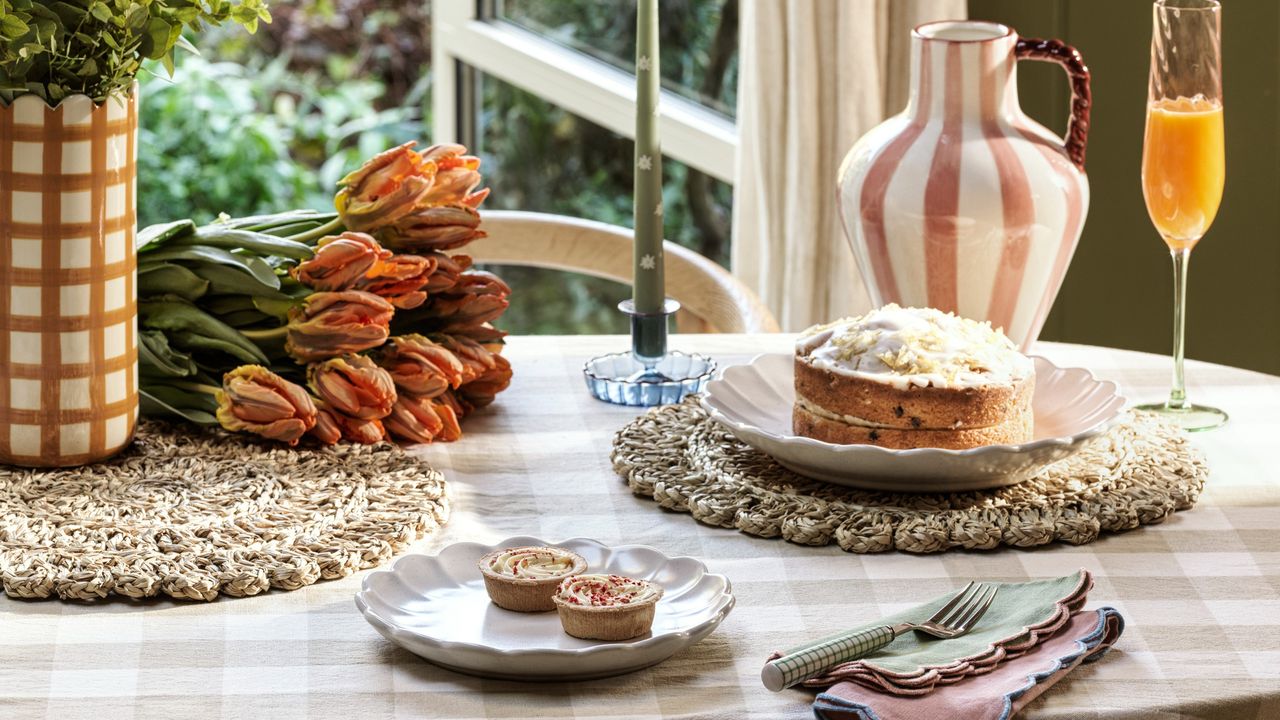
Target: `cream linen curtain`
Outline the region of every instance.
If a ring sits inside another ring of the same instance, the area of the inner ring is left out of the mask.
[[[910,29],[924,21],[965,18],[965,0],[742,0],[738,123],[740,139],[735,190],[732,271],[756,291],[785,331],[793,331],[869,308],[869,301],[841,226],[835,196],[836,175],[841,160],[856,139],[883,119],[904,109],[908,93]]]

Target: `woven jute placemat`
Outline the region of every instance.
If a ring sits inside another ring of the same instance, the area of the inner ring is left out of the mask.
[[[1127,413],[1118,424],[1073,456],[1049,466],[1029,481],[1002,489],[956,494],[889,493],[862,491],[813,480],[785,469],[768,456],[737,440],[702,411],[695,396],[681,403],[652,410],[626,426],[615,437],[612,457],[615,469],[637,495],[653,498],[662,508],[691,514],[697,521],[762,537],[781,537],[793,543],[817,546],[835,543],[848,552],[867,553],[894,550],[922,553],[959,549],[992,549],[1001,545],[1027,547],[1058,541],[1074,544],[1089,543],[1105,532],[1120,532],[1164,520],[1173,512],[1193,507],[1209,472],[1202,457],[1177,428],[1150,413]]]
[[[0,583],[11,598],[97,600],[115,595],[139,598],[162,595],[183,599],[209,601],[220,595],[247,596],[273,589],[291,590],[381,564],[417,539],[443,525],[450,513],[443,476],[394,445],[345,445],[316,449],[295,449],[247,440],[222,432],[144,420],[131,447],[113,460],[79,468],[40,470],[0,467]]]

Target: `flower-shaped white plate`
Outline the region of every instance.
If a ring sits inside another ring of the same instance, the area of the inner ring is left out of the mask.
[[[691,557],[670,557],[653,548],[636,544],[612,547],[581,537],[554,544],[534,537],[513,537],[493,545],[465,542],[447,546],[437,556],[409,555],[397,560],[389,569],[368,574],[355,598],[357,607],[382,636],[433,663],[462,673],[506,679],[545,681],[583,680],[618,675],[651,666],[696,643],[714,631],[735,605],[730,583],[724,576],[708,573],[704,564]],[[499,608],[489,600],[477,563],[481,557],[495,549],[522,546],[555,546],[580,554],[588,562],[588,572],[616,574],[649,580],[665,588],[664,595],[657,605],[651,633],[629,641],[612,642],[577,639],[564,633],[556,611],[541,613],[518,613]]]
[[[1126,401],[1111,382],[1098,380],[1087,369],[1058,367],[1043,357],[1035,356],[1036,382],[1033,400],[1034,440],[1018,445],[995,445],[963,450],[928,448],[897,450],[859,444],[839,445],[793,434],[794,358],[788,354],[763,354],[746,364],[727,368],[721,377],[708,384],[701,401],[708,414],[743,442],[773,457],[778,463],[798,473],[837,484],[865,489],[898,492],[959,492],[1013,485],[1030,477],[1047,465],[1065,458],[1079,450],[1086,441],[1106,431],[1116,421]]]

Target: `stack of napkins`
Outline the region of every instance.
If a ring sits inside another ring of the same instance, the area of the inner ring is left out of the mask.
[[[994,602],[971,633],[945,641],[920,633],[908,632],[869,656],[840,665],[804,685],[826,689],[814,702],[815,715],[824,719],[866,718],[915,720],[1007,718],[1078,665],[1100,659],[1123,631],[1123,619],[1111,607],[1081,612],[1093,583],[1089,573],[1083,570],[1070,576],[1024,583],[1000,583]],[[868,623],[867,628],[929,618],[955,596],[952,591],[919,607]]]

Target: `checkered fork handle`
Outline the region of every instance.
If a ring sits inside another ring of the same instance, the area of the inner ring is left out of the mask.
[[[763,683],[769,690],[777,692],[820,674],[839,664],[860,658],[891,643],[896,636],[892,626],[881,626],[860,631],[841,633],[788,651],[770,660],[763,668],[761,678]]]
[[[0,463],[32,466],[78,465],[107,457],[124,447],[132,437],[138,405],[135,230],[137,86],[130,95],[114,95],[99,105],[83,95],[66,98],[53,109],[37,97],[27,94],[0,108]]]

